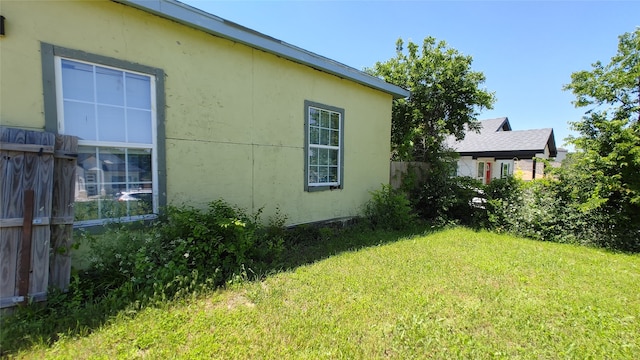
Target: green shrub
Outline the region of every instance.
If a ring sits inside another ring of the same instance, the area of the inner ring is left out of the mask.
[[[249,272],[260,273],[279,264],[284,245],[284,217],[278,213],[264,226],[260,219],[261,211],[251,216],[241,209],[233,207],[221,200],[213,201],[205,210],[189,207],[168,207],[159,221],[145,228],[136,228],[126,224],[116,224],[108,226],[105,233],[90,241],[89,269],[82,274],[85,283],[83,291],[94,299],[105,298],[115,293],[124,301],[144,303],[195,291],[202,286],[219,286],[238,274]]]
[[[515,177],[511,176],[502,179],[496,179],[485,186],[485,191],[487,198],[486,206],[487,214],[487,226],[499,232],[511,230],[511,226],[515,216],[519,216],[520,207],[522,203],[522,194],[523,182]]]
[[[389,184],[383,184],[381,189],[370,192],[372,197],[364,206],[363,213],[364,217],[373,228],[377,229],[398,230],[410,227],[414,224],[415,216],[412,210],[410,203],[405,194],[400,191],[392,189]]]
[[[634,205],[624,201],[617,201],[612,197],[605,203],[592,207],[584,207],[585,200],[581,198],[592,184],[584,179],[579,181],[563,171],[557,171],[560,176],[526,182],[511,178],[495,180],[486,187],[487,199],[487,227],[494,230],[507,232],[539,240],[580,244],[627,251],[640,251],[640,215],[633,217],[636,212],[628,212],[628,207]]]
[[[425,220],[441,225],[452,223],[459,223],[467,225],[474,225],[481,222],[484,216],[482,184],[475,179],[468,177],[461,177],[451,176],[447,173],[433,172],[429,174],[426,182],[415,190],[412,195],[412,201],[417,213]]]
[[[563,203],[559,193],[559,183],[552,179],[542,179],[524,182],[513,177],[503,179],[496,179],[486,186],[487,200],[487,218],[489,227],[500,232],[505,231],[521,236],[539,240],[562,242],[566,241],[563,220]]]

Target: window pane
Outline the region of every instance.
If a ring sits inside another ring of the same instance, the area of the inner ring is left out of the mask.
[[[340,120],[339,122],[340,117],[338,113],[331,113],[331,128],[334,129],[339,129],[340,127]]]
[[[98,204],[98,199],[85,199],[80,200],[76,199],[74,203],[74,221],[81,221],[99,219]]]
[[[128,175],[127,181],[132,182],[149,182],[143,187],[149,187],[152,180],[152,166],[151,149],[128,149]]]
[[[131,184],[131,187],[126,190],[119,193],[116,200],[126,209],[126,216],[131,216],[149,214],[153,212],[152,201],[152,192],[151,188],[144,188],[144,184]]]
[[[61,61],[62,73],[62,80],[63,98],[86,101],[94,101],[94,95],[93,68],[94,66],[62,59]]]
[[[329,164],[332,165],[338,165],[338,155],[339,151],[337,150],[329,150]]]
[[[315,127],[311,127],[310,130],[310,138],[309,140],[310,144],[319,144],[319,129]]]
[[[324,166],[320,166],[322,167],[319,167],[319,172],[318,176],[319,178],[318,182],[322,183],[329,182],[329,174],[328,167]]]
[[[312,126],[318,126],[319,124],[319,112],[317,109],[313,108],[309,108],[309,125]]]
[[[484,162],[479,162],[478,165],[478,170],[477,177],[482,178],[484,175]]]
[[[98,194],[98,177],[97,175],[99,168],[97,164],[96,148],[79,146],[78,149],[78,154],[76,174],[76,188],[75,201],[83,201],[90,197]]]
[[[340,138],[339,133],[340,135],[339,131],[335,130],[331,130],[331,134],[330,145],[333,146],[339,146],[339,140]]]
[[[332,182],[338,182],[338,168],[333,166],[331,167],[329,167],[329,181]]]
[[[329,128],[330,126],[330,117],[329,112],[325,111],[321,111],[320,118],[320,126],[322,127]]]
[[[124,108],[102,105],[98,105],[98,141],[119,141],[124,142],[126,141],[125,132],[125,125]]]
[[[127,109],[127,141],[130,142],[139,143],[152,144],[152,126],[151,111]]]
[[[310,148],[309,151],[309,165],[318,165],[319,163],[318,149],[314,148]]]
[[[318,167],[316,166],[310,166],[309,169],[309,177],[308,182],[311,183],[317,183],[318,181]]]
[[[103,173],[99,164],[95,147],[78,146],[78,158],[76,172],[76,182],[74,212],[76,221],[96,219],[100,219],[100,205],[99,200],[103,193]]]
[[[319,165],[328,165],[329,163],[329,149],[318,149],[319,153]]]
[[[151,109],[150,77],[136,74],[126,73],[126,92],[127,106],[143,109]]]
[[[321,129],[320,132],[320,144],[323,145],[329,145],[330,139],[330,134],[331,130],[323,129]]]
[[[64,133],[67,135],[74,135],[84,140],[96,140],[96,131],[95,108],[93,104],[80,103],[72,101],[64,101]]]
[[[125,149],[108,148],[99,148],[99,160],[102,173],[102,179],[105,181],[102,187],[103,194],[112,198],[120,191],[127,188],[125,186],[106,182],[114,178],[126,180],[126,164]]]
[[[96,85],[97,100],[99,103],[123,106],[124,102],[123,72],[111,69],[96,67]]]

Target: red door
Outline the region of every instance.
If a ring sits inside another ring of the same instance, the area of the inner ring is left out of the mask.
[[[485,184],[489,184],[491,181],[491,163],[489,162],[488,161],[485,165]]]

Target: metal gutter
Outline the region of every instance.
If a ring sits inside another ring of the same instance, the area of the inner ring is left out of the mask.
[[[175,0],[112,0],[177,22],[202,31],[267,52],[336,76],[347,79],[371,88],[393,95],[395,99],[408,97],[410,92],[398,86],[389,83],[351,67],[271,37],[182,3]]]

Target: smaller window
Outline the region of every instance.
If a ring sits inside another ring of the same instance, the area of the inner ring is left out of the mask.
[[[343,182],[343,132],[344,110],[329,106],[305,101],[305,191],[312,191],[342,188]]]
[[[511,175],[511,167],[509,163],[502,163],[501,172],[501,178],[506,178]]]
[[[480,178],[484,178],[484,167],[485,163],[483,162],[478,162],[477,173],[477,177]]]

